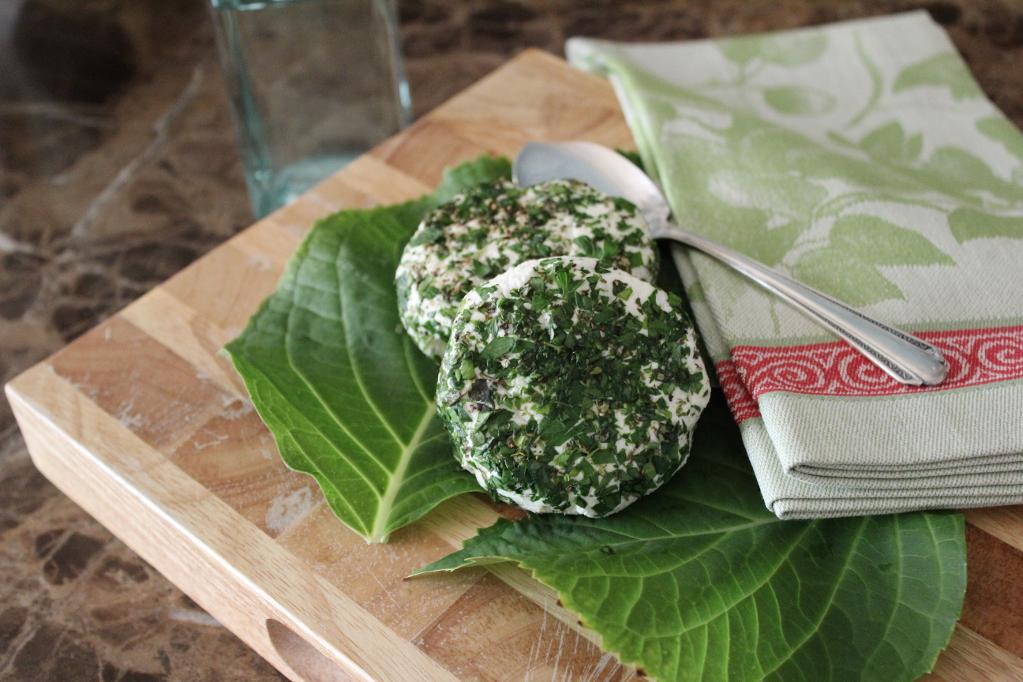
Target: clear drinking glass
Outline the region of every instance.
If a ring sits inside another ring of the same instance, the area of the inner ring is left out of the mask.
[[[261,217],[290,200],[407,124],[411,117],[411,104],[399,43],[396,11],[392,0],[210,0],[220,56],[237,131],[253,213]]]

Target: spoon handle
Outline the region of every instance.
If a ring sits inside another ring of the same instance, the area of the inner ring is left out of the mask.
[[[722,244],[685,231],[673,225],[662,222],[655,231],[655,237],[671,239],[695,248],[723,262],[759,285],[820,322],[851,344],[873,363],[899,382],[909,385],[937,385],[943,381],[949,368],[939,350],[920,339],[873,319],[818,291],[771,269]]]

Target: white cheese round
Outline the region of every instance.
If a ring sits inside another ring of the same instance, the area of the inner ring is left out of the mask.
[[[555,181],[522,188],[503,181],[475,187],[427,215],[405,248],[395,275],[402,323],[418,347],[431,358],[441,359],[457,308],[466,292],[525,260],[558,255],[597,257],[646,281],[654,281],[659,255],[645,222],[634,205],[623,199],[609,197],[581,182]]]
[[[470,292],[461,303],[443,360],[437,390],[437,408],[453,439],[459,460],[493,496],[533,512],[556,512],[597,517],[614,513],[663,484],[682,466],[689,453],[693,429],[709,397],[709,381],[697,349],[694,329],[678,298],[629,274],[587,258],[560,257],[526,261]]]

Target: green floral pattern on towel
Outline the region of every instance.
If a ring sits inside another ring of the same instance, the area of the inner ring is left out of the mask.
[[[894,82],[893,88],[894,92],[922,86],[934,86],[947,88],[955,99],[982,97],[982,93],[966,67],[956,53],[949,52],[939,54],[908,66],[900,72]]]
[[[611,75],[624,99],[643,159],[662,183],[680,225],[721,241],[849,303],[911,326],[937,324],[936,303],[945,305],[939,316],[966,327],[972,319],[1023,319],[1023,304],[1001,293],[971,309],[969,301],[983,298],[982,292],[969,290],[974,272],[1013,253],[1023,260],[1023,135],[988,102],[943,34],[938,43],[949,47],[936,51],[933,34],[926,41],[902,40],[898,21],[889,21],[683,45],[645,47],[586,42],[568,46],[572,60]],[[820,330],[774,299],[702,255],[690,255],[692,277],[699,278],[710,311],[725,337],[784,342],[821,335]],[[946,289],[950,282],[962,284],[960,295]]]

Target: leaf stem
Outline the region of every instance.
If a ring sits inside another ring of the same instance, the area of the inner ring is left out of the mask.
[[[845,125],[846,129],[854,127],[875,109],[880,100],[883,89],[883,78],[879,69],[868,56],[863,48],[859,33],[855,33],[853,38],[857,53],[861,61],[867,70],[871,80],[872,89],[870,97],[861,110]]]

